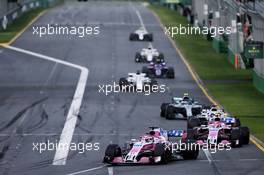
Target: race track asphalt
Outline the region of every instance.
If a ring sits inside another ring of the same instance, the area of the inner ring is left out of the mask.
[[[70,151],[66,165],[57,166],[51,165],[56,151],[46,151],[41,154],[32,150],[32,144],[37,142],[58,141],[63,128],[68,110],[80,75],[80,71],[60,64],[40,59],[36,57],[5,48],[0,48],[0,144],[1,153],[0,160],[0,175],[10,174],[31,175],[57,175],[73,173],[97,175],[113,174],[118,175],[136,175],[171,174],[200,175],[204,174],[215,175],[261,175],[264,171],[264,154],[252,143],[245,146],[227,151],[218,152],[209,156],[210,161],[202,150],[197,161],[178,161],[172,162],[167,165],[147,166],[118,166],[112,168],[108,166],[102,167],[102,159],[106,146],[110,143],[116,143],[122,145],[127,140],[134,138],[147,131],[148,126],[159,126],[165,129],[186,129],[186,121],[180,120],[166,120],[158,115],[161,102],[170,101],[172,96],[181,96],[185,91],[205,105],[210,103],[194,81],[183,62],[162,30],[158,22],[148,8],[140,3],[135,3],[116,1],[97,1],[79,2],[71,0],[60,6],[51,9],[36,21],[33,26],[40,26],[50,24],[100,26],[100,34],[82,38],[71,36],[45,36],[41,38],[32,34],[32,26],[11,45],[83,66],[89,68],[89,74],[84,96],[72,142],[78,143],[83,142],[100,143],[100,151],[89,151],[82,153],[75,151]],[[175,69],[175,80],[159,79],[158,84],[165,84],[168,88],[165,93],[158,93],[147,95],[132,93],[111,93],[107,95],[100,93],[98,85],[106,85],[114,82],[118,83],[119,78],[126,76],[128,72],[135,72],[142,69],[143,64],[135,64],[134,59],[135,52],[148,46],[148,42],[131,42],[127,39],[130,33],[140,27],[140,22],[135,10],[139,11],[148,31],[154,34],[153,46],[164,53],[167,63]]]

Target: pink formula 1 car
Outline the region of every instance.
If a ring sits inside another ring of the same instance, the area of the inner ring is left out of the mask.
[[[147,134],[143,135],[138,139],[133,139],[125,144],[123,148],[122,148],[115,144],[111,144],[106,148],[105,155],[103,161],[104,163],[115,164],[157,164],[161,163],[165,164],[172,160],[179,159],[197,159],[199,152],[199,146],[193,143],[191,148],[190,146],[186,149],[182,149],[178,143],[187,143],[188,141],[186,132],[182,130],[165,130],[161,128],[155,127],[151,127],[149,132]],[[169,140],[174,139],[174,142]]]
[[[229,118],[231,117],[227,118],[215,118],[214,120],[210,120],[207,125],[202,125],[198,127],[194,127],[193,129],[188,129],[188,138],[193,139],[191,140],[196,140],[196,143],[201,144],[208,143],[206,144],[216,145],[218,144],[229,145],[232,147],[238,147],[249,143],[249,139],[250,133],[249,128],[245,126],[235,126],[235,127],[231,124],[235,122],[235,118]]]

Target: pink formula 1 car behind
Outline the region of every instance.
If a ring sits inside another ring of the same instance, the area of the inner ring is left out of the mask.
[[[186,132],[182,130],[165,130],[161,128],[157,127],[150,127],[150,131],[147,134],[143,135],[138,139],[132,139],[124,145],[124,149],[115,144],[111,144],[106,148],[105,155],[102,162],[114,165],[117,164],[165,164],[172,160],[179,159],[197,159],[199,152],[199,147],[194,143],[186,149],[182,149],[181,144],[178,143],[187,143],[188,141]]]
[[[228,118],[217,118],[211,119],[209,120],[207,125],[202,125],[198,127],[194,127],[193,129],[188,129],[188,138],[197,141],[196,143],[201,144],[207,143],[208,144],[216,145],[220,144],[225,145],[229,145],[232,147],[239,147],[243,145],[249,144],[249,140],[250,134],[249,128],[245,126],[233,126],[232,124],[236,122],[236,118],[226,117]]]

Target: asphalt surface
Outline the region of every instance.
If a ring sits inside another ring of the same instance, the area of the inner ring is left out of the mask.
[[[100,26],[100,34],[81,38],[69,36],[47,36],[40,38],[32,34],[32,26],[16,40],[13,46],[29,50],[86,67],[90,71],[82,104],[72,142],[79,143],[83,142],[100,143],[100,151],[87,151],[83,153],[76,151],[70,151],[66,165],[58,166],[51,165],[56,151],[45,151],[41,154],[33,149],[33,143],[49,142],[58,142],[66,117],[80,74],[78,70],[5,48],[0,48],[0,114],[0,141],[2,153],[0,157],[0,174],[20,174],[31,175],[57,174],[55,175],[74,173],[97,175],[110,174],[126,175],[169,174],[227,174],[238,175],[242,174],[259,175],[264,173],[264,154],[258,148],[251,144],[229,151],[224,151],[209,155],[209,159],[201,150],[197,161],[176,161],[167,165],[149,166],[120,166],[112,168],[108,166],[103,167],[102,160],[106,146],[110,143],[116,143],[122,145],[127,140],[134,138],[147,131],[148,126],[159,126],[165,129],[186,129],[186,122],[181,120],[169,120],[159,117],[159,108],[161,103],[170,100],[172,96],[182,96],[183,92],[188,92],[197,100],[205,104],[209,102],[199,88],[167,38],[152,13],[140,3],[96,1],[87,2],[67,1],[64,5],[51,9],[32,25],[39,26],[47,24],[76,25],[82,25]],[[145,42],[131,42],[127,39],[130,33],[141,26],[135,9],[139,11],[148,31],[154,34],[153,46],[164,54],[168,64],[175,68],[175,80],[158,79],[158,84],[165,84],[168,88],[165,93],[156,93],[148,96],[134,93],[112,93],[108,95],[99,92],[99,85],[106,85],[118,81],[120,77],[126,76],[128,72],[135,72],[142,69],[143,64],[134,63],[135,52],[149,45]]]

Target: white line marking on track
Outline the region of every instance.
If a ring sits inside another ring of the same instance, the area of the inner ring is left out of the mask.
[[[204,150],[203,148],[203,151],[205,154],[208,160],[209,164],[211,164],[213,159],[209,151],[208,150]]]
[[[58,63],[55,63],[55,64],[52,69],[49,75],[49,76],[45,82],[42,89],[41,88],[40,94],[43,94],[44,92],[44,87],[48,85],[49,82],[53,76],[53,74],[54,74],[57,67]]]
[[[146,28],[140,13],[136,8],[135,11],[140,21],[141,26],[146,30]]]
[[[264,161],[264,159],[257,159],[251,158],[253,159],[238,159],[228,160],[230,162],[239,162],[237,161],[241,162],[254,161]],[[227,160],[225,159],[221,160],[217,159],[212,160],[215,162],[226,162]],[[197,160],[195,161],[202,162],[208,162],[207,158],[206,160]]]
[[[114,175],[113,167],[108,167],[108,175]]]
[[[89,70],[85,67],[78,65],[65,61],[54,58],[33,52],[19,48],[11,46],[5,46],[6,48],[19,52],[33,56],[46,60],[61,64],[67,66],[80,70],[81,72],[75,92],[73,98],[71,105],[66,118],[66,122],[65,123],[60,137],[59,146],[62,145],[70,145],[76,124],[77,120],[77,118],[82,101],[85,89],[88,76],[89,72]],[[53,165],[65,165],[68,156],[69,150],[62,147],[64,149],[57,149],[53,160]]]
[[[110,133],[85,133],[81,134],[82,133],[78,134],[72,134],[75,136],[115,136],[116,134],[114,133],[108,134]],[[22,133],[24,134],[13,134],[16,136],[55,136],[59,134],[57,133],[42,133],[44,134],[40,133],[32,134]],[[118,134],[120,136],[131,136],[136,137],[140,135],[142,133],[134,133],[133,135],[129,134]],[[3,137],[10,136],[10,134],[6,134],[8,133],[4,134],[0,134],[0,137]]]
[[[104,168],[105,167],[107,166],[105,165],[103,165],[98,167],[92,168],[85,170],[80,171],[68,174],[66,175],[75,175],[84,173],[93,171]]]
[[[140,13],[130,1],[130,5],[134,11],[135,11],[140,22],[140,24],[146,31],[146,28],[141,15]]]
[[[45,87],[46,86],[53,76],[53,74],[54,74],[57,67],[58,63],[55,63],[54,67],[53,65],[52,71],[51,71],[49,76],[45,83]]]

